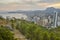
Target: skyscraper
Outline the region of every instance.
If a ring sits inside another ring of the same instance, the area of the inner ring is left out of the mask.
[[[55,10],[54,12],[55,14],[54,23],[54,27],[57,27],[58,23],[58,14]]]

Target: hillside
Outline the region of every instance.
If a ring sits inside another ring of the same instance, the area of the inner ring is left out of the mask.
[[[33,23],[35,22],[31,22],[19,19],[12,19],[10,20],[2,18],[1,20],[0,18],[1,22],[4,22],[0,24],[3,24],[1,25],[0,26],[2,26],[6,28],[12,32],[13,32],[14,36],[14,38],[18,38],[15,40],[26,40],[24,39],[31,40],[60,40],[60,27],[54,28],[49,29],[45,28],[42,26],[35,24]],[[6,23],[5,24],[5,22],[6,22]]]

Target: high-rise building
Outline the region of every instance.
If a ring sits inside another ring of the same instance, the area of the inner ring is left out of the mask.
[[[54,22],[54,27],[57,27],[58,23],[58,12],[55,11],[55,15]]]
[[[39,21],[40,19],[40,17],[39,16],[34,16],[32,20],[36,25]]]

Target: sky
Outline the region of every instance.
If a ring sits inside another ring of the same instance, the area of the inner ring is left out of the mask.
[[[33,10],[40,9],[44,9],[48,7],[60,8],[60,0],[0,0],[0,10]]]

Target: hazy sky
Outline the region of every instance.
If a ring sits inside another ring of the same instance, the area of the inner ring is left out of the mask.
[[[60,0],[0,0],[0,10],[16,10],[23,9],[21,10],[25,9],[23,10],[29,10],[40,9],[44,9],[48,7],[51,7],[60,8]]]

